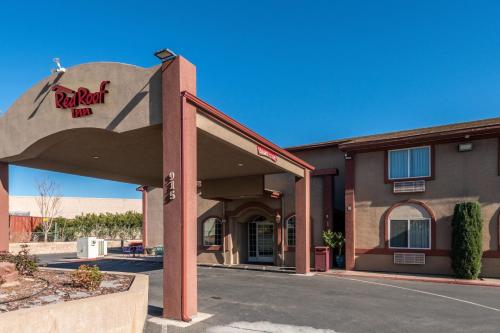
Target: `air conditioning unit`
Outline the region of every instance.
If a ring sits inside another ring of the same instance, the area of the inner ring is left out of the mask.
[[[98,256],[101,257],[106,256],[107,254],[107,241],[106,241],[103,239],[97,239],[98,245]]]
[[[93,259],[107,255],[107,242],[102,239],[98,239],[95,237],[87,237],[83,238],[79,238],[77,241],[77,258]]]
[[[425,192],[425,180],[417,180],[413,181],[398,181],[394,182],[393,188],[393,192],[396,193],[410,193],[421,192]]]
[[[77,258],[93,259],[98,257],[99,250],[98,245],[97,238],[95,237],[86,237],[82,238],[77,239]]]
[[[425,254],[423,253],[394,253],[394,264],[413,265],[424,265],[425,263]]]

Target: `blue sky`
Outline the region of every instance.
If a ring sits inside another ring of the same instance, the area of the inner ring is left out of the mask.
[[[231,116],[280,145],[287,146],[354,136],[499,116],[500,106],[500,3],[496,1],[252,1],[123,1],[86,1],[63,4],[34,1],[4,1],[0,6],[0,110],[5,111],[25,90],[50,73],[52,57],[60,57],[65,67],[92,61],[119,61],[148,67],[157,64],[152,52],[165,46],[184,56],[198,66],[198,95]],[[63,194],[69,196],[138,197],[134,185],[106,182],[65,175],[49,174],[60,183]],[[14,166],[11,171],[11,193],[15,195],[34,195],[33,180],[47,173]]]

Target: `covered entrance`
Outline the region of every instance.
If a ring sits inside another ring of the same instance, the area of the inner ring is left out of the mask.
[[[275,173],[289,173],[295,177],[295,206],[297,219],[296,273],[309,273],[310,243],[309,213],[310,189],[310,173],[313,167],[255,133],[205,102],[196,97],[196,67],[178,55],[150,69],[118,63],[94,63],[79,65],[45,78],[20,97],[0,120],[0,251],[7,251],[9,246],[8,167],[11,164],[132,183],[163,189],[158,205],[162,213],[164,251],[163,288],[163,315],[168,318],[189,321],[197,312],[197,204],[200,191],[221,199],[240,196],[243,189],[248,192],[256,182],[250,178]],[[276,255],[270,247],[275,230],[263,221],[255,221],[255,259],[268,260]]]
[[[274,263],[275,235],[275,223],[270,222],[264,216],[255,216],[248,224],[248,263],[267,263],[271,264]]]

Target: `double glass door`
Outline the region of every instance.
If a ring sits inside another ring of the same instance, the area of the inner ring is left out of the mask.
[[[259,262],[274,263],[274,224],[262,218],[248,223],[248,250],[249,262]]]

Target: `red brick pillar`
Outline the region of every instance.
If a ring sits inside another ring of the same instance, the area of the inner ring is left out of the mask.
[[[163,316],[170,319],[189,321],[191,317],[197,313],[197,268],[196,264],[197,256],[196,246],[197,242],[197,149],[196,126],[196,109],[185,101],[181,95],[181,91],[188,91],[192,94],[196,94],[196,70],[194,66],[182,57],[178,57],[162,65],[163,139],[163,196],[164,207],[163,212],[164,236],[163,305],[164,303]]]
[[[8,164],[0,162],[0,252],[8,251],[9,247],[9,185]]]
[[[346,154],[345,169],[346,169],[345,184],[345,244],[346,266],[346,270],[355,270],[355,155]]]
[[[296,237],[295,258],[296,274],[306,274],[310,272],[310,195],[310,170],[304,170],[304,177],[296,180],[295,187],[295,199],[296,221]]]

